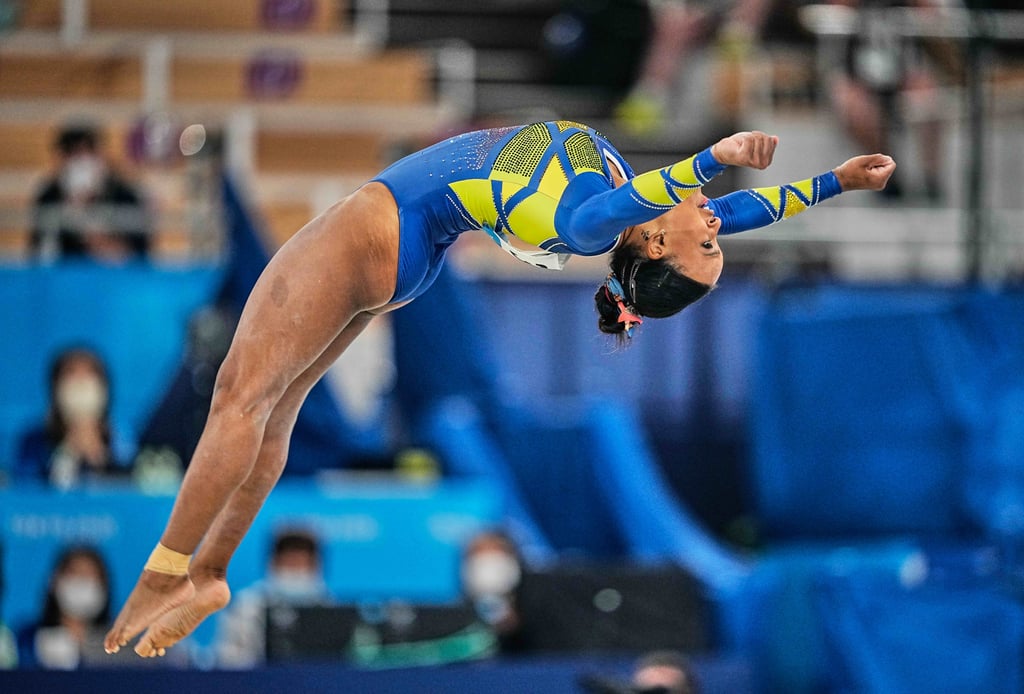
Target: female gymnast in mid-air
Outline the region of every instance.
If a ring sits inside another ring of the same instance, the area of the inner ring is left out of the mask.
[[[160,655],[230,600],[226,574],[230,559],[283,470],[297,413],[309,390],[376,315],[398,308],[424,292],[436,277],[448,247],[466,230],[484,230],[513,255],[540,267],[559,269],[570,256],[610,253],[610,272],[595,294],[599,329],[625,340],[644,319],[671,316],[712,290],[724,266],[717,236],[758,228],[786,218],[841,192],[883,189],[896,164],[881,153],[854,157],[823,174],[789,185],[741,191],[710,200],[701,193],[702,186],[730,165],[765,169],[771,162],[779,138],[759,132],[740,132],[679,163],[637,176],[605,137],[580,123],[561,121],[474,132],[454,137],[402,159],[306,225],[276,253],[252,290],[218,377],[209,416],[163,534],[104,642],[113,653],[145,629],[134,650],[142,657]],[[511,236],[539,249],[527,252],[509,242]]]

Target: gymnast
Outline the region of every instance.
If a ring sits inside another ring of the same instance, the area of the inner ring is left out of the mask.
[[[284,469],[296,414],[310,389],[375,316],[398,308],[424,292],[435,278],[448,248],[463,231],[483,230],[514,257],[543,268],[560,269],[571,256],[611,253],[609,273],[595,294],[599,329],[625,341],[645,319],[671,316],[706,295],[718,280],[724,263],[717,236],[753,229],[787,218],[844,191],[883,189],[896,165],[889,155],[874,154],[855,157],[820,175],[788,185],[740,191],[709,201],[701,187],[730,165],[763,169],[771,163],[779,138],[755,131],[737,133],[678,163],[637,176],[605,137],[581,123],[559,121],[473,132],[454,137],[403,158],[306,225],[276,253],[253,288],[218,376],[208,419],[162,536],[105,640],[106,651],[114,653],[145,629],[134,650],[143,658],[161,655],[231,599],[226,577],[229,561]],[[530,251],[512,243],[512,237],[537,249]]]

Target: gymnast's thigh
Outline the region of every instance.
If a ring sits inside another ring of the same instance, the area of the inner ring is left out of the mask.
[[[386,306],[394,290],[397,260],[397,210],[390,195],[382,196],[376,190],[366,195],[365,187],[307,224],[276,253],[258,280],[245,306],[228,358],[231,367],[260,380],[273,379],[282,389],[313,364],[357,314]],[[387,222],[391,214],[395,217],[394,230]]]

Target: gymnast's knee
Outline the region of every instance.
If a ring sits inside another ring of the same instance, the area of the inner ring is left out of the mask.
[[[255,369],[250,369],[229,355],[222,365],[216,378],[210,412],[210,419],[228,417],[238,421],[250,422],[261,427],[265,426],[272,412],[282,396],[287,386],[277,374]]]

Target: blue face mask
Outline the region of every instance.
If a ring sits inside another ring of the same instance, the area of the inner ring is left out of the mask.
[[[272,571],[267,583],[268,593],[270,597],[291,603],[306,603],[315,602],[323,598],[326,592],[325,585],[322,579],[315,573],[303,570],[289,569],[278,569]]]

